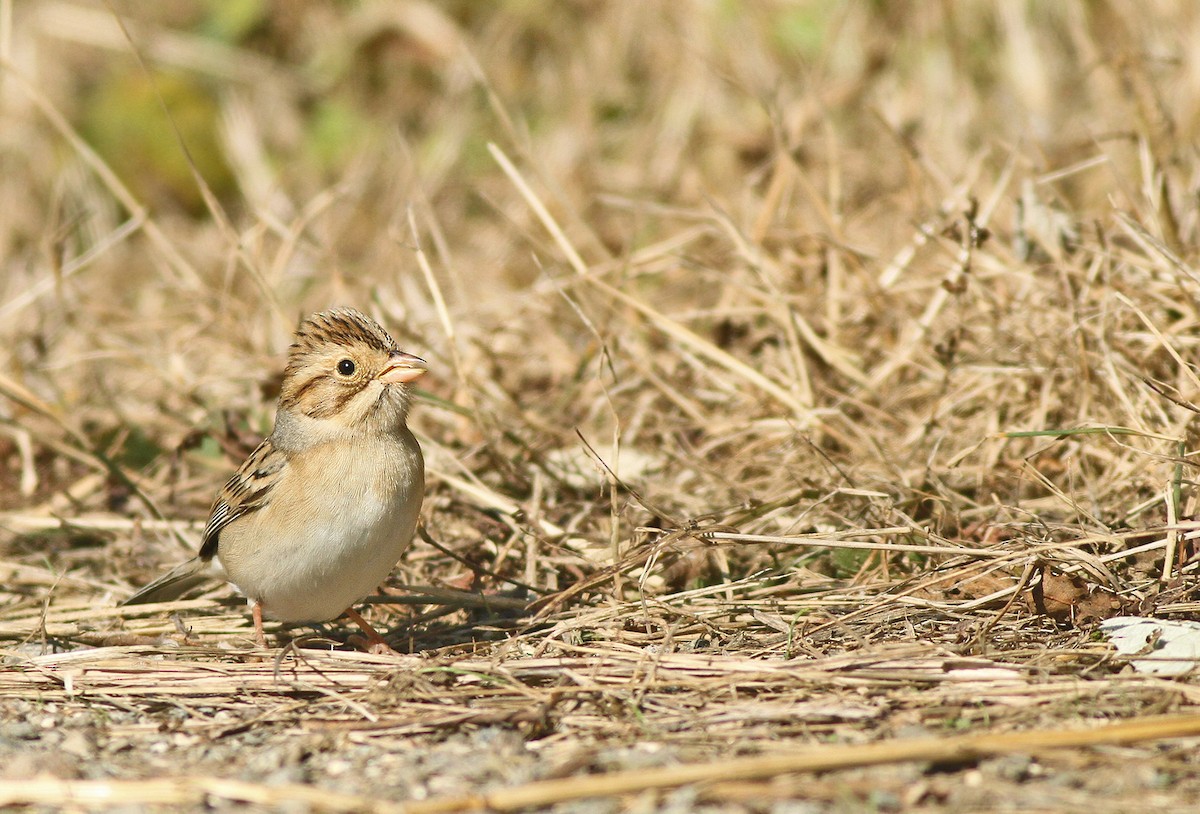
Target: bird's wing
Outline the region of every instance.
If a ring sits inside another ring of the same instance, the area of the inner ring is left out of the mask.
[[[204,531],[199,555],[202,560],[211,560],[218,552],[218,543],[221,531],[237,519],[265,507],[270,502],[273,490],[287,467],[287,456],[275,447],[271,438],[266,438],[224,486],[213,505],[210,517]]]

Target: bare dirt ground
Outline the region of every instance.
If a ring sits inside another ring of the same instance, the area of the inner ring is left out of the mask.
[[[742,812],[1183,811],[1200,797],[1200,689],[1190,673],[1169,677],[1135,669],[1097,628],[1110,616],[1194,619],[1200,606],[1194,546],[1200,200],[1200,6],[1171,3],[429,3],[0,1],[0,806],[79,810]],[[367,309],[432,366],[411,420],[429,461],[423,535],[366,611],[401,655],[357,652],[348,626],[269,628],[268,650],[255,647],[247,608],[226,586],[170,605],[119,608],[118,602],[193,550],[215,491],[270,426],[284,353],[299,317],[336,303]]]

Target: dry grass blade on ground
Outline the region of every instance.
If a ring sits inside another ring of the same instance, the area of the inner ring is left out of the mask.
[[[883,5],[799,3],[430,4],[147,4],[34,0],[0,3],[0,532],[0,800],[25,805],[422,810],[786,811],[800,797],[816,810],[972,810],[1001,798],[1024,808],[1171,811],[1200,791],[1191,718],[1200,696],[1191,676],[1169,680],[1131,670],[1095,630],[1099,620],[1120,615],[1194,617],[1198,604],[1193,418],[1200,400],[1196,193],[1200,9],[1169,3]],[[413,418],[430,470],[422,537],[366,612],[405,656],[391,659],[351,651],[345,626],[269,628],[272,650],[254,648],[248,611],[226,587],[170,605],[123,608],[117,602],[191,549],[216,488],[269,428],[283,353],[298,317],[335,303],[368,310],[432,365]]]

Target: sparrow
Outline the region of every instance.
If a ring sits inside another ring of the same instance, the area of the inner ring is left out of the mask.
[[[382,637],[351,607],[383,582],[412,541],[423,499],[424,467],[421,449],[405,423],[412,399],[409,384],[427,371],[426,361],[400,350],[390,335],[373,319],[352,308],[337,308],[312,315],[301,324],[288,354],[273,430],[224,486],[213,504],[198,555],[138,591],[122,605],[173,601],[209,579],[225,579],[246,597],[252,609],[257,643],[264,647],[263,615],[286,622],[323,622],[345,614],[363,630],[374,649],[389,650]]]

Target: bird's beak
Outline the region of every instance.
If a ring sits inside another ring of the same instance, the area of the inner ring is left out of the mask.
[[[377,379],[386,384],[411,382],[427,372],[427,362],[413,355],[399,351],[392,351],[389,356],[388,365]]]

